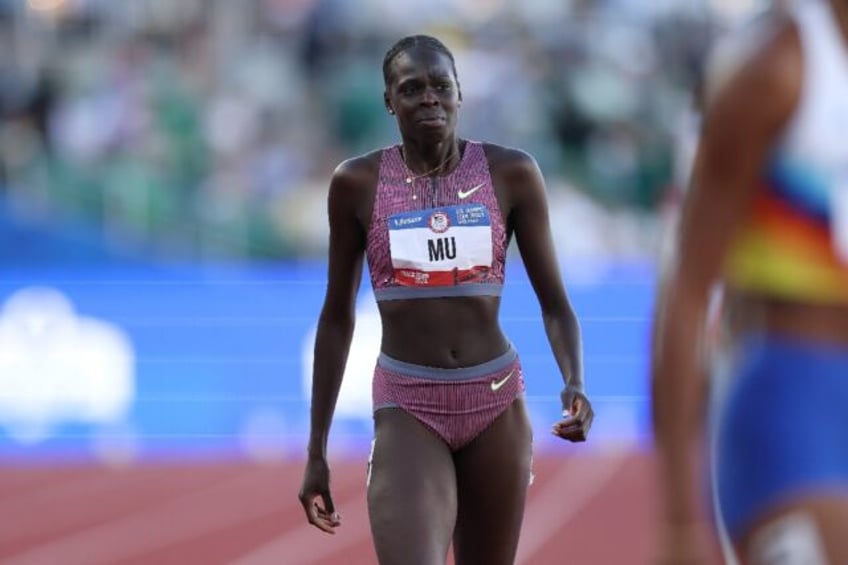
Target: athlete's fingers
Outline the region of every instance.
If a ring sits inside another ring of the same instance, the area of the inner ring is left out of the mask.
[[[577,429],[566,430],[556,435],[561,438],[573,442],[584,442],[587,440],[587,436],[586,432],[582,429],[579,428]]]
[[[563,411],[563,419],[559,421],[556,425],[561,427],[568,426],[582,426],[593,417],[590,406],[585,402],[580,402],[575,402],[571,409],[567,409]]]
[[[317,528],[326,533],[334,535],[336,533],[334,529],[341,524],[323,516],[319,516],[310,522]]]
[[[561,429],[556,429],[552,431],[553,434],[563,439],[574,442],[581,442],[586,440],[586,434],[582,428],[565,428]]]
[[[567,411],[564,411],[564,419],[554,424],[552,428],[552,433],[562,438],[572,441],[585,441],[594,418],[594,414],[590,407],[585,402],[586,409],[584,414],[572,415]]]
[[[590,428],[594,418],[594,413],[588,403],[585,403],[582,412],[579,414],[574,423],[575,426],[580,428],[586,435]]]
[[[590,422],[593,416],[593,411],[591,405],[585,397],[581,396],[576,396],[572,404],[571,413],[575,415],[575,418],[581,422]]]
[[[573,420],[571,421],[565,421],[557,422],[552,428],[558,431],[567,431],[575,429],[582,429],[584,425],[581,421]]]
[[[552,429],[552,434],[562,437],[570,437],[574,436],[579,435],[583,428],[579,425],[575,424],[571,424],[565,425],[559,423],[554,425]]]
[[[335,507],[331,496],[329,492],[324,492],[320,494],[324,504],[324,510],[329,514],[335,514]]]
[[[572,414],[569,410],[564,410],[562,419],[558,421],[553,425],[553,429],[556,430],[563,429],[572,426],[578,426],[580,423],[576,416]]]
[[[323,529],[321,524],[322,520],[321,515],[321,509],[318,505],[316,500],[319,495],[315,494],[311,494],[302,496],[301,501],[309,523]]]
[[[572,418],[582,422],[585,421],[592,410],[591,405],[584,393],[578,390],[567,388],[562,395],[563,416],[567,419]]]
[[[341,517],[339,513],[334,511],[330,512],[322,508],[318,508],[318,514],[319,518],[323,521],[323,523],[331,528],[335,528],[341,525]],[[335,533],[331,531],[330,533]]]
[[[327,533],[334,534],[334,528],[338,527],[341,523],[340,516],[334,510],[330,511],[326,508],[326,500],[329,499],[329,495],[320,494],[314,494],[306,497],[303,501],[304,506],[309,523]],[[323,499],[325,507],[320,506],[318,499]]]
[[[581,419],[581,416],[585,410],[586,404],[581,396],[575,395],[571,400],[569,408],[569,412],[577,419]]]

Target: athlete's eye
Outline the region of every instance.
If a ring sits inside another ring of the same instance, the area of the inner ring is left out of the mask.
[[[399,94],[406,96],[416,93],[420,88],[417,83],[404,83],[399,89]]]

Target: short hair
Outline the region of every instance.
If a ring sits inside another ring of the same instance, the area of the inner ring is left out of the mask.
[[[393,60],[400,54],[410,49],[420,47],[428,49],[444,54],[449,58],[455,79],[458,79],[454,56],[447,46],[438,39],[432,36],[419,34],[407,36],[402,38],[389,48],[384,57],[382,69],[384,81],[384,85],[389,83],[389,68]]]

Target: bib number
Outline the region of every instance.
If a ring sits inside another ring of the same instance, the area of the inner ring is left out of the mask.
[[[479,278],[489,272],[493,258],[491,223],[488,208],[478,203],[394,214],[388,218],[388,225],[391,259],[396,283],[407,286],[451,286]]]

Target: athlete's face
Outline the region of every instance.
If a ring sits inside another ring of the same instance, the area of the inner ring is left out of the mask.
[[[391,62],[388,82],[384,96],[387,109],[395,115],[403,137],[443,139],[453,133],[456,123],[457,110],[461,102],[461,94],[450,58],[441,52],[426,48],[413,48],[400,53]]]

